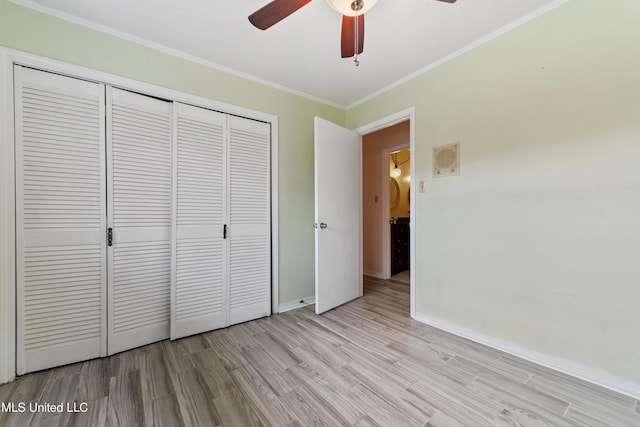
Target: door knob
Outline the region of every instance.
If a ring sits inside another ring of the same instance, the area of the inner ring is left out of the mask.
[[[321,229],[325,229],[327,228],[327,224],[322,222],[320,223],[320,227]]]

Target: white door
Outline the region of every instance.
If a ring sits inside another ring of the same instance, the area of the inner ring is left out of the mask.
[[[108,178],[107,205],[108,226],[112,231],[112,245],[108,247],[108,319],[109,325],[108,350],[110,354],[169,338],[171,257],[171,227],[172,223],[171,184],[171,172],[173,105],[169,102],[113,88],[107,88],[107,174]]]
[[[106,355],[106,312],[105,308],[106,258],[105,232],[106,220],[105,194],[104,97],[105,89],[103,85],[16,66],[15,70],[17,266],[17,373],[20,374]]]
[[[227,214],[226,197],[226,165],[227,115],[213,111],[183,104],[176,104],[177,111],[176,140],[174,170],[175,230],[174,258],[175,265],[172,283],[171,340],[227,326],[227,291],[225,227]]]
[[[228,245],[229,293],[229,325],[271,315],[271,221],[270,124],[234,116],[228,116],[229,140],[228,172],[229,176],[228,190],[229,224],[227,238]]]
[[[315,141],[314,145],[315,167],[315,295],[316,313],[320,314],[358,297],[362,296],[361,227],[361,156],[360,137],[354,132],[317,117],[315,117]]]

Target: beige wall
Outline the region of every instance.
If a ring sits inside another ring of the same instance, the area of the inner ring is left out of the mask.
[[[383,168],[383,150],[392,147],[409,143],[410,133],[409,122],[406,121],[363,137],[363,270],[365,274],[383,278],[384,269],[383,248],[383,222],[386,216],[382,209],[382,197],[383,191],[388,191],[388,186],[383,186],[382,175],[389,176],[389,171]]]
[[[352,129],[415,105],[415,181],[426,180],[425,193],[417,193],[412,208],[416,216],[416,312],[529,350],[612,374],[640,385],[640,340],[638,335],[640,290],[640,56],[637,51],[640,44],[640,0],[618,1],[582,0],[569,2],[552,11],[348,111],[347,122]],[[461,175],[432,179],[430,167],[433,147],[458,141],[461,145]]]

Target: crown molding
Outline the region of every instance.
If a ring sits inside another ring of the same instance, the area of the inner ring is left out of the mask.
[[[413,79],[426,73],[431,70],[460,56],[523,25],[572,0],[557,0],[526,15],[517,20],[498,29],[486,35],[450,54],[445,56],[434,62],[400,79],[395,82],[376,91],[344,107],[347,111],[393,89]]]
[[[296,90],[274,82],[218,64],[190,54],[123,32],[104,26],[93,21],[80,18],[36,3],[28,0],[7,0],[10,2],[54,17],[63,20],[140,45],[164,53],[235,76],[247,80],[278,90],[316,102],[340,109],[345,111],[345,106],[301,91]]]
[[[573,0],[557,0],[530,13],[513,22],[506,25],[446,56],[384,87],[379,89],[348,105],[343,105],[249,74],[183,52],[127,33],[115,30],[92,21],[76,17],[36,3],[29,0],[7,0],[13,3],[93,30],[111,35],[176,57],[195,63],[284,92],[346,111],[377,97],[425,73],[517,28]]]

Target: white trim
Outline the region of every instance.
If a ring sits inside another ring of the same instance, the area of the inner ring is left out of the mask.
[[[282,303],[278,308],[277,312],[280,313],[284,313],[284,312],[304,307],[310,305],[315,304],[315,296],[311,296],[309,297],[303,298],[299,300],[290,301]]]
[[[379,119],[375,121],[356,128],[355,130],[361,137],[404,121],[409,120],[410,134],[409,146],[410,148],[410,171],[411,175],[410,188],[410,200],[416,201],[415,181],[416,183],[415,170],[415,107],[411,107],[406,109]],[[410,313],[411,317],[415,316],[416,287],[415,266],[416,257],[415,252],[416,214],[417,209],[412,208],[410,212]],[[361,233],[361,245],[360,249],[361,257],[363,252],[362,243],[362,230]],[[362,144],[360,144],[361,150],[362,153]]]
[[[416,257],[416,227],[417,229],[416,212],[417,200],[416,193],[416,168],[415,153],[416,149],[415,126],[415,109],[413,108],[410,113],[410,172],[411,176],[410,185],[410,200],[413,200],[413,207],[410,212],[410,315],[414,317],[416,310],[416,265],[415,261]]]
[[[264,85],[293,95],[298,96],[330,106],[344,110],[345,106],[319,97],[278,84],[247,73],[242,72],[169,47],[123,32],[107,27],[90,20],[84,19],[56,10],[28,0],[9,0],[10,2],[93,30],[114,36],[139,45],[195,63],[238,77]]]
[[[389,157],[392,152],[410,148],[410,142],[387,148],[382,151],[382,181],[381,186],[382,201],[381,205],[382,213],[382,222],[380,225],[382,228],[382,251],[383,273],[384,279],[389,279],[391,276],[391,252],[390,248],[391,244],[390,229],[389,225],[391,219],[389,201],[389,175],[384,171],[388,171],[389,165]]]
[[[279,306],[279,238],[279,214],[278,191],[279,186],[278,151],[278,121],[277,118],[271,122],[271,191],[271,249],[272,279],[272,290],[271,294],[272,298],[272,313],[277,313]]]
[[[361,126],[355,129],[358,134],[362,136],[367,135],[402,122],[410,118],[415,116],[415,107],[410,107],[410,108],[397,112],[381,118],[370,123]]]
[[[13,68],[6,51],[0,50],[0,384],[11,381],[15,378],[15,341],[16,337],[15,310],[15,183],[13,108]]]
[[[466,53],[521,26],[538,17],[572,0],[556,0],[556,1],[546,5],[484,36],[457,50],[396,81],[391,84],[373,92],[354,102],[343,107],[345,110],[349,110],[363,103],[395,88],[425,73]]]
[[[465,53],[498,37],[564,4],[572,0],[557,0],[538,9],[511,23],[504,26],[450,54],[433,62],[418,70],[348,105],[343,105],[254,76],[183,52],[157,43],[110,28],[89,20],[80,18],[42,5],[28,0],[8,0],[13,3],[93,30],[107,34],[192,62],[276,89],[284,92],[347,111],[400,85]]]
[[[15,198],[13,96],[13,65],[17,64],[40,69],[86,80],[95,81],[119,88],[131,90],[143,94],[210,109],[269,123],[271,124],[272,227],[272,309],[275,313],[279,306],[278,286],[279,274],[278,256],[279,252],[278,223],[278,116],[166,88],[143,82],[50,59],[8,48],[0,47],[0,98],[0,271],[0,384],[15,379],[15,308]]]
[[[8,48],[0,47],[0,52],[6,52],[9,63],[22,65],[81,79],[94,81],[127,90],[132,90],[141,94],[179,102],[256,120],[272,123],[279,119],[276,115],[271,114],[187,93],[128,78],[67,63]]]
[[[481,333],[455,324],[451,322],[421,313],[417,313],[411,317],[420,322],[427,324],[436,328],[473,341],[526,360],[600,386],[616,392],[621,393],[636,399],[640,399],[640,385],[607,372],[568,360],[532,350],[517,344]]]
[[[358,166],[359,170],[358,175],[358,185],[357,189],[359,194],[358,213],[358,227],[359,241],[358,250],[359,254],[358,259],[358,266],[359,272],[358,276],[359,284],[359,298],[364,295],[363,290],[364,283],[363,272],[364,265],[363,250],[363,173],[363,144],[362,135],[357,135],[358,149]]]

